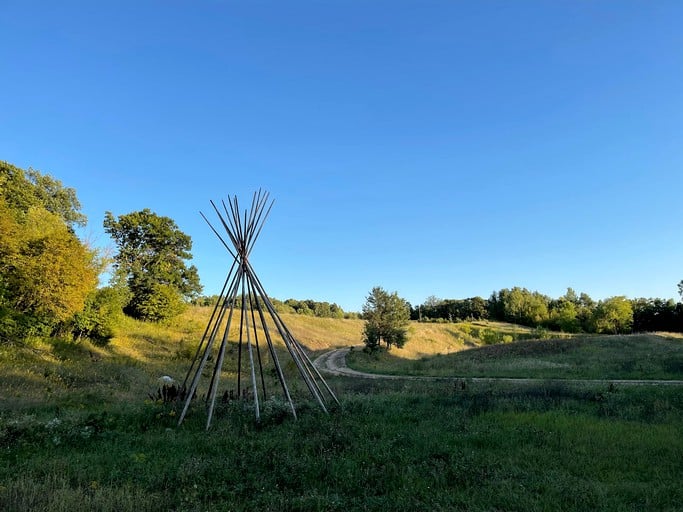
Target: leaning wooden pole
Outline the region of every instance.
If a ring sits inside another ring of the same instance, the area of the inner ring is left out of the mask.
[[[208,389],[205,396],[207,415],[206,429],[210,428],[214,414],[222,372],[229,344],[237,344],[237,359],[236,372],[237,398],[242,400],[242,379],[243,365],[249,363],[248,374],[252,391],[256,421],[261,419],[261,399],[266,400],[268,395],[258,331],[262,329],[275,374],[294,418],[298,417],[295,406],[275,344],[275,339],[279,337],[286,353],[291,359],[307,389],[324,412],[328,412],[326,404],[329,397],[338,404],[338,399],[312,362],[305,350],[288,329],[267,294],[263,285],[250,263],[249,257],[274,204],[268,193],[260,189],[253,194],[250,208],[241,208],[236,195],[220,202],[221,209],[212,200],[210,203],[224,231],[225,237],[211,223],[204,214],[200,214],[232,257],[232,265],[183,383],[182,391],[185,402],[177,424],[181,425],[187,414],[190,404],[197,394],[204,371],[210,360],[214,362]],[[233,321],[239,324],[237,334],[230,333]],[[234,318],[237,313],[240,317],[238,322]],[[246,362],[243,352],[246,348]],[[259,379],[261,390],[259,394]]]

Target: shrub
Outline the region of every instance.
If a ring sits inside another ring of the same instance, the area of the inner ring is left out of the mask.
[[[538,326],[534,331],[534,338],[537,339],[542,340],[549,339],[551,338],[550,331],[542,326]]]
[[[108,342],[114,335],[114,329],[121,320],[124,305],[127,301],[127,292],[126,288],[106,287],[97,290],[88,297],[83,311],[74,315],[71,332],[75,338],[86,337],[98,342]]]
[[[181,313],[186,305],[183,301],[181,295],[173,286],[155,283],[143,290],[137,290],[133,292],[133,299],[126,307],[124,311],[132,316],[143,320],[152,321],[162,321],[173,317]]]
[[[495,331],[489,328],[484,328],[480,333],[480,337],[483,342],[488,345],[493,344],[499,343],[501,340],[501,336]]]

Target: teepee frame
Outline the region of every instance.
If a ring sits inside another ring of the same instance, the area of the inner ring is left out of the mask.
[[[257,326],[261,327],[272,362],[283,393],[295,419],[296,411],[274,344],[277,338],[281,339],[288,353],[311,394],[326,413],[329,400],[339,404],[338,399],[313,364],[303,348],[289,330],[277,312],[249,261],[249,256],[274,203],[269,200],[269,194],[260,190],[253,194],[251,207],[246,210],[240,210],[237,196],[229,197],[227,204],[221,200],[222,212],[212,200],[212,206],[228,236],[229,245],[203,213],[201,215],[233,258],[229,272],[182,386],[180,395],[185,397],[185,403],[177,425],[183,422],[191,402],[195,396],[206,365],[212,358],[215,362],[205,400],[207,411],[206,429],[210,428],[214,411],[219,382],[236,310],[240,313],[237,340],[237,396],[241,397],[246,388],[242,388],[243,349],[245,344],[249,362],[249,370],[256,420],[260,420],[260,400],[267,400],[267,394],[262,357],[262,342],[259,338]]]

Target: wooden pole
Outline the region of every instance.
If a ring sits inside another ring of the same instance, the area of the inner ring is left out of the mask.
[[[260,410],[259,405],[257,383],[255,373],[255,367],[250,336],[250,330],[248,318],[245,323],[246,327],[247,345],[250,363],[252,387],[253,391],[254,399],[255,413],[257,422],[260,421]],[[244,278],[242,284],[242,291],[243,305],[242,312],[243,316],[247,317],[246,309],[245,286]]]
[[[255,303],[257,303],[259,299],[254,293],[253,287],[250,280],[247,281],[248,291],[248,295],[250,298],[250,309],[253,328],[254,332],[254,336],[260,375],[262,392],[264,401],[267,401],[267,395],[261,355],[257,330],[256,318],[255,313],[256,307]]]
[[[208,430],[210,427],[215,405],[215,399],[221,374],[225,351],[228,341],[234,311],[235,295],[235,290],[231,297],[228,319],[219,350],[219,353],[217,361],[215,365],[209,389],[210,389],[209,394],[207,397],[207,418],[206,429]],[[239,282],[240,278],[236,280]]]
[[[222,225],[229,240],[230,245],[202,213],[201,215],[233,258],[231,267],[184,381],[183,390],[190,385],[178,424],[182,423],[198,387],[202,374],[211,354],[222,325],[226,322],[206,397],[207,413],[206,429],[210,428],[215,408],[215,403],[231,327],[239,294],[240,306],[237,364],[237,394],[241,397],[242,351],[245,341],[250,367],[251,386],[253,390],[256,421],[260,421],[260,398],[256,374],[256,365],[258,363],[263,400],[267,399],[267,390],[257,327],[260,322],[277,376],[294,418],[298,417],[273,340],[269,322],[275,327],[306,386],[323,411],[327,412],[326,395],[339,404],[338,399],[315,366],[302,346],[291,333],[276,310],[249,261],[249,257],[274,204],[268,192],[259,189],[252,195],[250,208],[242,210],[236,195],[222,201],[222,212],[212,200],[210,202]],[[256,359],[254,355],[254,344],[256,348]]]
[[[235,263],[234,261],[233,264],[222,288],[217,301],[214,307],[209,321],[195,352],[191,365],[187,372],[181,388],[184,392],[186,389],[186,385],[203,346],[210,328],[211,328],[216,314],[219,309],[222,300],[227,286],[231,276],[232,269]]]

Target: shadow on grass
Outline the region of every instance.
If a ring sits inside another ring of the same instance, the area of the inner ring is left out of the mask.
[[[486,346],[444,355],[426,356],[416,360],[406,360],[386,351],[379,351],[371,354],[352,352],[347,359],[349,366],[359,371],[400,375],[447,377],[495,377],[549,379],[580,379],[683,380],[683,343],[678,339],[649,334],[622,336],[587,336],[568,339],[532,340]]]

